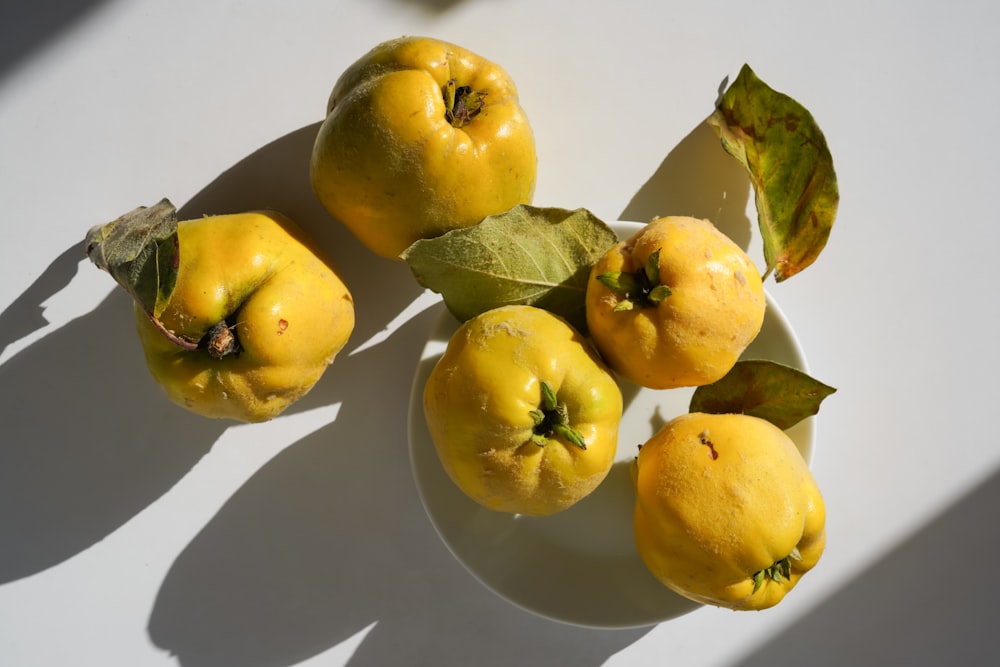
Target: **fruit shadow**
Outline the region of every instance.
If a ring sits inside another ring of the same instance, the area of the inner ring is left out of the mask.
[[[128,295],[118,291],[110,293],[96,308],[24,348],[0,366],[0,422],[3,426],[3,445],[0,449],[0,564],[0,584],[15,580],[52,567],[104,538],[173,486],[204,454],[226,427],[223,423],[196,417],[168,403],[149,377],[135,332]],[[5,328],[8,316],[20,322],[23,328],[5,329],[5,345],[44,323],[44,318],[31,324],[20,317],[38,313],[47,293],[52,295],[83,255],[82,246],[63,253],[36,284],[3,313]]]
[[[647,631],[596,632],[545,621],[505,603],[474,581],[438,538],[423,509],[411,472],[406,419],[413,373],[427,334],[444,310],[434,306],[406,322],[377,345],[343,359],[339,371],[331,376],[332,393],[343,401],[336,420],[280,452],[241,487],[177,558],[161,586],[148,626],[152,641],[188,667],[278,667],[297,663],[362,635],[349,665],[450,664],[502,665],[527,663],[541,656],[558,657],[559,664],[599,665]]]
[[[720,230],[746,251],[752,238],[751,222],[746,211],[751,189],[748,176],[741,164],[724,150],[718,137],[706,120],[699,124],[669,153],[656,170],[634,195],[619,216],[620,220],[646,223],[658,216],[683,215],[709,219]]]
[[[122,290],[115,288],[97,307],[22,349],[0,366],[0,422],[4,429],[0,463],[0,583],[16,580],[56,565],[103,539],[165,493],[197,463],[233,422],[201,418],[170,403],[147,372],[132,320],[131,302]],[[357,304],[357,326],[343,354],[381,332],[421,292],[404,263],[377,258],[359,244],[315,202],[308,179],[308,159],[318,123],[289,133],[241,159],[180,208],[181,218],[270,207],[290,215],[322,244],[354,293]],[[59,254],[36,281],[0,314],[0,346],[4,348],[47,324],[41,304],[70,284],[79,271],[97,271],[85,258],[82,241]],[[292,413],[335,402],[329,391],[329,371],[310,393],[287,411]],[[124,209],[153,201],[125,203]]]

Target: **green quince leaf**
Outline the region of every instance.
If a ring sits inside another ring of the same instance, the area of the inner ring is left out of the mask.
[[[156,318],[160,316],[175,287],[179,262],[176,209],[167,198],[150,207],[139,207],[113,221],[90,228],[85,240],[86,254],[96,266],[108,272],[133,298],[146,312]]]
[[[519,205],[504,213],[488,217],[475,226],[453,230],[435,238],[419,240],[401,253],[419,284],[441,295],[449,311],[461,322],[488,310],[510,304],[532,305],[560,315],[581,331],[586,331],[585,296],[590,270],[599,257],[618,241],[617,235],[609,226],[585,209],[570,210]]]
[[[747,414],[768,420],[784,430],[817,413],[823,400],[837,390],[792,367],[768,360],[741,360],[724,377],[712,384],[698,387],[692,396],[688,411],[721,414]]]

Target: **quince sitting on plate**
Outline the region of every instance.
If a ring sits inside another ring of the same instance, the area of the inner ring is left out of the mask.
[[[279,213],[261,211],[208,217],[178,222],[171,202],[164,200],[150,208],[141,207],[108,224],[94,227],[87,236],[87,253],[97,266],[108,271],[134,298],[135,321],[149,371],[172,401],[200,415],[254,422],[270,420],[308,392],[349,339],[355,323],[353,297],[337,272],[295,223]]]
[[[473,226],[488,216],[506,211],[517,204],[530,203],[534,192],[537,164],[534,136],[512,80],[499,65],[454,44],[426,37],[401,37],[378,45],[342,73],[328,98],[327,115],[316,138],[310,162],[311,182],[320,203],[367,247],[383,257],[395,258],[418,239],[434,237],[452,229]]]
[[[787,434],[769,421],[744,414],[688,413],[672,420],[640,448],[633,470],[637,498],[634,513],[634,534],[638,552],[649,570],[667,587],[693,601],[740,610],[758,610],[776,605],[820,559],[825,546],[825,509],[822,497],[806,463]]]
[[[534,306],[516,305],[493,308],[463,323],[451,337],[445,352],[433,369],[425,386],[423,400],[427,425],[437,453],[446,473],[468,497],[491,510],[537,516],[551,515],[564,510],[591,493],[604,480],[614,462],[624,401],[618,386],[587,340],[561,317]]]
[[[711,384],[726,375],[763,325],[766,303],[761,277],[749,256],[709,221],[681,216],[659,217],[607,251],[592,267],[586,293],[586,317],[590,335],[609,367],[626,379],[646,388],[663,389]]]

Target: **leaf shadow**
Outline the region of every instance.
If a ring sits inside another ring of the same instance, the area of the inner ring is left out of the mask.
[[[347,665],[422,664],[474,664],[482,666],[516,664],[546,656],[572,664],[597,666],[646,633],[649,629],[597,632],[546,621],[506,604],[473,580],[439,540],[423,510],[412,476],[408,452],[406,408],[411,388],[409,381],[426,337],[442,311],[433,307],[410,319],[377,345],[346,358],[332,379],[332,392],[344,401],[335,421],[280,452],[240,488],[177,558],[161,586],[148,626],[153,643],[175,655],[184,667],[285,667],[319,654],[370,628]]]
[[[50,323],[44,316],[43,303],[69,285],[78,272],[79,265],[85,258],[85,252],[82,243],[72,245],[54,259],[40,276],[0,314],[0,355],[4,352],[8,346]]]
[[[706,120],[699,124],[673,148],[655,171],[633,196],[619,216],[621,220],[645,223],[657,217],[671,215],[683,215],[708,219],[720,230],[745,250],[749,247],[752,236],[751,222],[746,212],[751,186],[747,173],[740,163],[725,152],[717,135]]]

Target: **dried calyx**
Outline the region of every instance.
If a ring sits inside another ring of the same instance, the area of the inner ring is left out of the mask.
[[[469,124],[473,118],[481,112],[485,104],[486,91],[475,91],[471,86],[465,85],[459,86],[457,80],[452,77],[443,88],[443,93],[446,111],[444,116],[453,127],[462,128]]]

